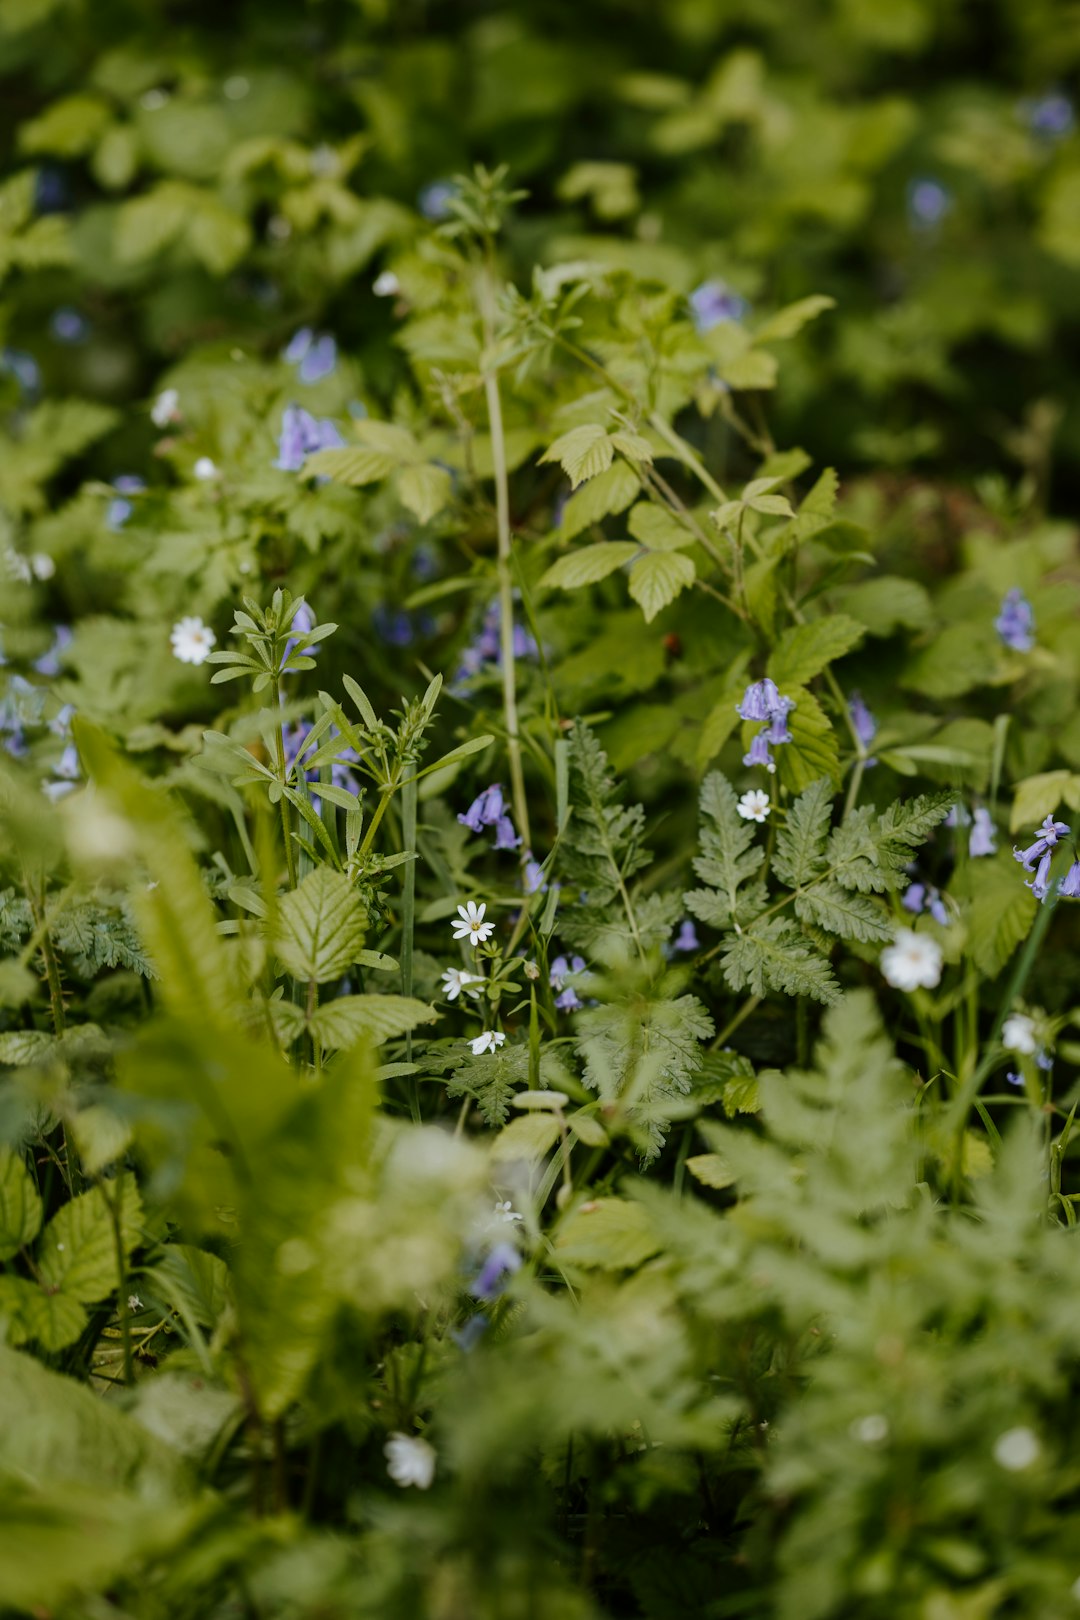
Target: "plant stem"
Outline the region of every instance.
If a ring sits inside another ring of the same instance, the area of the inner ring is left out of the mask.
[[[416,860],[412,859],[405,862],[403,886],[401,962],[402,995],[411,997],[413,986],[413,953],[414,941]],[[418,789],[417,780],[413,778],[403,783],[401,804],[402,824],[402,846],[405,853],[415,856]],[[406,1078],[410,1113],[415,1123],[420,1123],[420,1115],[417,1080],[412,1074]],[[410,1030],[406,1034],[406,1062],[412,1062],[412,1034]]]
[[[495,487],[498,549],[497,560],[500,612],[500,639],[503,700],[511,790],[518,830],[522,839],[521,853],[523,861],[532,846],[523,770],[516,693],[513,622],[513,595],[508,477],[505,440],[498,376],[492,352],[495,335],[495,282],[492,245],[489,240],[487,258],[481,281],[481,309],[484,333],[484,384],[492,452],[492,462]]]
[[[282,792],[279,802],[280,817],[285,849],[286,863],[290,888],[295,889],[297,882],[296,860],[289,821],[287,800]],[[280,719],[275,729],[276,762],[279,781],[283,790],[287,783],[287,767],[285,753],[283,726]],[[279,681],[277,689],[279,707],[283,700],[283,695]]]

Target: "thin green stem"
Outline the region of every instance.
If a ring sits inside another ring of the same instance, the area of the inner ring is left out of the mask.
[[[297,882],[296,854],[293,845],[287,800],[283,791],[279,800],[279,807],[286,862],[290,888],[295,889]],[[286,761],[283,724],[279,719],[275,729],[276,764],[279,782],[283,790],[287,784],[288,769]],[[279,680],[277,687],[278,702],[280,707],[283,696]]]
[[[413,986],[413,958],[414,944],[416,860],[412,859],[405,861],[403,880],[401,962],[402,994],[411,997]],[[415,857],[418,790],[417,782],[414,778],[403,783],[401,804],[402,824],[402,847],[404,852]],[[416,1124],[420,1122],[419,1098],[416,1077],[410,1074],[407,1078],[408,1098],[411,1116]],[[412,1035],[410,1030],[406,1035],[406,1062],[412,1062]]]

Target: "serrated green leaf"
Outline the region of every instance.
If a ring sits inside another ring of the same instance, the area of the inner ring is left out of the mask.
[[[539,459],[541,463],[558,462],[567,474],[574,488],[610,467],[614,456],[614,445],[605,428],[594,423],[580,425],[557,439]]]
[[[1014,834],[1027,827],[1033,827],[1055,812],[1066,797],[1073,783],[1080,783],[1080,779],[1067,770],[1056,770],[1028,777],[1017,784],[1010,814],[1010,832]]]
[[[79,1301],[64,1293],[44,1289],[37,1282],[14,1276],[2,1276],[0,1280],[0,1322],[7,1318],[6,1340],[14,1346],[32,1342],[45,1352],[56,1352],[75,1342],[85,1329],[88,1319],[86,1310]]]
[[[639,501],[630,511],[628,525],[631,534],[651,551],[680,550],[694,543],[694,537],[688,528],[674,517],[665,509],[650,501]]]
[[[335,482],[356,487],[363,486],[383,479],[400,467],[401,462],[398,456],[381,449],[360,446],[316,451],[307,457],[303,469],[305,474],[330,478]]]
[[[773,865],[775,875],[793,888],[802,886],[812,881],[825,867],[825,846],[831,822],[833,795],[832,782],[824,777],[811,784],[790,807],[786,824],[778,833]]]
[[[979,972],[992,980],[1000,973],[1016,949],[1029,935],[1040,903],[1021,878],[1021,874],[1011,854],[1003,851],[993,858],[981,858],[969,867],[971,895],[968,917],[968,948]]]
[[[685,1161],[687,1170],[704,1185],[715,1190],[720,1190],[731,1186],[736,1178],[727,1161],[719,1153],[689,1156]]]
[[[624,430],[616,430],[611,435],[611,442],[621,455],[633,462],[651,463],[653,459],[653,451],[649,440],[639,434]]]
[[[322,983],[339,977],[352,965],[362,947],[367,913],[347,877],[326,867],[319,867],[305,878],[298,888],[280,900],[276,948],[285,967],[298,978]]]
[[[728,935],[723,942],[723,972],[727,982],[734,991],[750,990],[752,994],[763,996],[770,988],[794,996],[808,996],[829,1006],[839,999],[840,991],[828,963],[793,925],[774,918],[740,935]]]
[[[864,943],[887,942],[894,937],[895,927],[890,916],[879,903],[867,895],[848,891],[836,883],[824,882],[811,887],[806,893],[796,896],[794,907],[799,920],[813,923],[840,938]]]
[[[692,861],[695,871],[709,891],[691,891],[684,896],[687,906],[699,917],[718,927],[748,920],[744,894],[740,894],[740,887],[759,870],[764,860],[764,850],[755,841],[754,824],[738,816],[736,793],[721,772],[712,772],[704,779],[700,795],[701,828],[700,839],[701,854]]]
[[[832,725],[814,695],[804,688],[788,687],[785,694],[794,698],[797,707],[786,718],[792,741],[776,749],[777,772],[780,782],[791,791],[799,793],[821,777],[827,777],[836,785],[840,776],[838,744]]]
[[[635,1269],[659,1250],[660,1242],[651,1229],[646,1211],[641,1205],[617,1198],[600,1198],[581,1204],[561,1224],[555,1239],[555,1248],[561,1264],[608,1270]]]
[[[696,577],[694,560],[683,552],[666,552],[650,552],[634,563],[630,571],[629,582],[630,595],[641,605],[646,622],[650,622],[684,590],[693,583]]]
[[[783,692],[794,686],[804,686],[831,663],[854,649],[865,635],[865,626],[842,614],[832,614],[806,624],[793,626],[784,632],[770,656],[767,672]]]
[[[403,505],[415,515],[420,523],[428,523],[449,504],[453,490],[453,478],[446,468],[430,463],[404,467],[398,475],[396,484],[398,495]]]
[[[9,1260],[36,1237],[42,1222],[42,1204],[37,1188],[21,1155],[4,1146],[0,1146],[0,1261]]]
[[[566,540],[572,539],[589,527],[607,516],[622,512],[633,503],[640,490],[640,480],[632,467],[620,459],[580,487],[567,500],[557,532]]]
[[[64,1204],[46,1226],[36,1253],[36,1268],[43,1283],[82,1303],[92,1304],[110,1294],[118,1286],[118,1263],[113,1217],[100,1185]],[[120,1223],[125,1257],[139,1243],[142,1218],[142,1204],[133,1176],[127,1175],[110,1186],[109,1198],[121,1196]]]
[[[633,542],[607,541],[583,548],[559,559],[545,572],[540,581],[541,586],[574,589],[597,582],[640,555],[640,546]]]
[[[421,1024],[433,1022],[438,1016],[436,1009],[421,1001],[405,996],[373,993],[340,997],[318,1008],[309,1021],[312,1032],[324,1046],[333,1049],[347,1048],[365,1039],[375,1044],[404,1034]]]

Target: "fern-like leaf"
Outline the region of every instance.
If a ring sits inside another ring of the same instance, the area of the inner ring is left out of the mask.
[[[829,1006],[839,999],[839,989],[828,963],[796,927],[779,919],[771,919],[752,931],[727,936],[723,945],[723,971],[728,984],[735,991],[748,990],[761,997],[771,988],[793,996],[808,996]]]
[[[786,825],[779,831],[773,863],[773,871],[777,877],[794,888],[810,883],[825,867],[825,848],[830,824],[833,799],[831,784],[827,778],[821,778],[809,786],[791,805]]]

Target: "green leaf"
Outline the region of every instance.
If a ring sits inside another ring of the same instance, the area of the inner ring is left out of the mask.
[[[77,1300],[61,1292],[47,1291],[36,1283],[16,1276],[0,1277],[0,1318],[8,1317],[7,1338],[9,1343],[17,1346],[33,1341],[43,1352],[54,1353],[75,1342],[85,1330],[88,1318],[84,1306]]]
[[[764,850],[755,840],[754,824],[738,816],[736,794],[727,779],[717,771],[705,777],[700,794],[700,855],[693,860],[694,871],[708,887],[708,891],[694,891],[684,896],[687,906],[699,917],[718,927],[749,920],[739,888],[764,864]]]
[[[449,504],[453,490],[453,478],[446,468],[429,463],[403,468],[397,477],[397,491],[402,504],[415,515],[420,523],[428,523]]]
[[[1021,879],[1021,874],[1011,854],[1003,851],[996,856],[971,862],[968,868],[970,895],[968,915],[968,948],[979,972],[992,980],[1000,973],[1018,946],[1028,937],[1040,905],[1033,893]]]
[[[639,501],[632,509],[629,515],[628,525],[630,533],[651,551],[665,551],[680,550],[694,543],[694,536],[687,527],[661,506],[649,501]]]
[[[879,903],[867,895],[848,891],[836,883],[822,882],[795,898],[794,906],[797,915],[801,920],[813,923],[840,938],[864,943],[887,942],[894,937],[895,927],[890,916]]]
[[[118,1263],[113,1217],[100,1185],[64,1204],[46,1227],[37,1251],[36,1266],[42,1282],[81,1303],[92,1304],[114,1291],[118,1284]],[[109,1197],[114,1200],[121,1193],[120,1223],[125,1258],[140,1240],[142,1206],[133,1176],[128,1175],[110,1184]]]
[[[799,887],[811,882],[825,867],[825,846],[831,822],[833,798],[832,782],[825,777],[811,784],[790,807],[786,824],[778,833],[773,865],[774,874],[791,887]]]
[[[729,1165],[722,1155],[714,1153],[688,1157],[685,1162],[687,1170],[704,1185],[719,1190],[731,1186],[736,1178]]]
[[[541,586],[574,589],[597,582],[640,555],[640,546],[632,542],[620,541],[608,541],[589,546],[560,558],[548,569],[539,582]]]
[[[36,1237],[42,1222],[42,1207],[40,1195],[21,1155],[6,1147],[0,1146],[0,1261],[9,1260]]]
[[[864,626],[843,614],[832,614],[806,624],[793,626],[784,632],[770,656],[767,672],[783,692],[794,686],[804,686],[830,664],[855,648],[865,635]]]
[[[421,1001],[409,997],[374,993],[341,997],[318,1008],[309,1020],[309,1026],[323,1046],[334,1049],[349,1047],[364,1039],[376,1044],[404,1034],[421,1024],[433,1022],[439,1015],[436,1009]]]
[[[559,462],[570,479],[573,488],[609,468],[614,458],[614,445],[606,430],[598,424],[583,424],[558,438],[539,459],[541,463]]]
[[[897,576],[886,575],[851,586],[836,594],[842,610],[860,622],[874,636],[887,637],[900,627],[919,629],[926,627],[932,620],[931,602],[926,589],[916,581]]]
[[[754,334],[754,343],[767,343],[789,339],[798,333],[804,325],[816,319],[821,313],[836,307],[836,300],[826,295],[810,295],[782,308],[766,320]]]
[[[611,441],[616,450],[629,461],[651,463],[653,459],[653,450],[649,440],[639,434],[626,430],[616,430],[611,435]]]
[[[513,1119],[500,1131],[491,1148],[491,1158],[496,1161],[507,1161],[521,1159],[529,1161],[539,1159],[553,1147],[561,1135],[561,1127],[558,1118],[550,1112],[535,1111]]]
[[[823,776],[827,776],[835,785],[839,778],[839,755],[836,737],[829,719],[814,695],[804,688],[788,688],[787,694],[795,699],[796,707],[786,718],[792,741],[778,748],[776,753],[777,771],[781,783],[791,791],[799,793]]]
[[[367,912],[347,877],[326,867],[319,867],[308,875],[296,889],[283,897],[280,903],[277,951],[286,968],[298,978],[307,981],[325,982],[339,977],[353,964],[363,945]]]
[[[1010,814],[1010,832],[1014,834],[1027,827],[1034,827],[1055,811],[1070,792],[1072,783],[1080,784],[1080,779],[1067,770],[1056,770],[1028,777],[1017,784]]]
[[[605,517],[622,511],[632,504],[640,490],[640,481],[632,467],[622,460],[616,460],[608,469],[591,479],[570,496],[563,510],[561,521],[556,532],[567,542]]]
[[[305,459],[303,471],[307,475],[327,477],[335,482],[351,486],[362,486],[381,480],[399,468],[401,464],[399,456],[381,449],[360,446],[316,451]]]
[[[753,995],[763,996],[770,988],[794,996],[808,996],[829,1006],[840,998],[840,991],[827,962],[794,925],[775,917],[740,935],[728,935],[723,942],[723,972],[727,982],[734,991],[750,990]]]
[[[646,622],[651,622],[676,596],[693,583],[696,577],[696,569],[692,558],[681,552],[650,552],[632,565],[629,578],[629,594],[641,605]]]
[[[657,1252],[662,1245],[651,1229],[647,1213],[640,1204],[612,1197],[590,1200],[578,1206],[560,1225],[555,1240],[555,1250],[561,1264],[606,1270],[635,1269]]]

